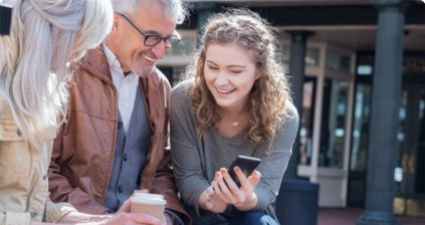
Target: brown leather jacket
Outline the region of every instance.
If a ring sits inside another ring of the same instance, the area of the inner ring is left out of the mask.
[[[84,59],[75,68],[73,80],[70,89],[70,102],[67,121],[61,128],[54,142],[53,152],[49,170],[49,189],[51,193],[51,199],[56,202],[69,202],[82,212],[98,214],[104,213],[108,210],[102,205],[109,182],[113,165],[118,118],[118,100],[117,93],[112,80],[108,63],[102,46],[88,52]],[[163,194],[167,201],[167,208],[180,212],[186,216],[186,224],[190,224],[190,218],[181,206],[177,196],[171,166],[170,152],[166,149],[168,130],[168,106],[170,86],[166,78],[158,70],[149,76],[140,78],[140,84],[152,130],[151,145],[141,175],[140,189],[147,189],[151,192]]]

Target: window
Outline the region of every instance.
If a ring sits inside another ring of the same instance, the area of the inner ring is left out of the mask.
[[[341,81],[325,78],[323,100],[322,122],[321,131],[319,151],[319,161],[318,165],[321,167],[342,168],[343,164],[343,159],[346,134],[346,117],[349,83],[346,81]]]
[[[326,68],[329,69],[342,72],[350,72],[350,62],[351,58],[350,55],[331,49],[327,49],[326,58]]]

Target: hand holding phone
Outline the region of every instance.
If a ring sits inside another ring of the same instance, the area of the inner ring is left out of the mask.
[[[240,182],[236,175],[234,171],[234,167],[239,167],[246,177],[250,176],[251,174],[261,162],[261,159],[255,157],[251,157],[242,155],[238,155],[238,156],[228,169],[229,173],[229,174],[234,182],[240,187]]]

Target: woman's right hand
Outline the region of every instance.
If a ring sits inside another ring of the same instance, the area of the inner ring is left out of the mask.
[[[225,211],[227,207],[227,204],[220,200],[220,199],[215,193],[212,187],[211,186],[204,190],[199,199],[199,205],[202,209],[216,213],[221,213]]]
[[[238,210],[242,211],[246,211],[253,210],[256,206],[258,202],[258,198],[254,191],[261,178],[261,173],[255,169],[251,175],[247,178],[239,167],[235,167],[234,170],[242,186],[238,187],[225,168],[220,169],[220,171],[217,171],[212,185],[219,199],[226,204],[231,204],[235,206]]]

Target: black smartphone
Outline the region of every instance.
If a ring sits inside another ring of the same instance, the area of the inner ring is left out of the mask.
[[[238,155],[238,156],[231,165],[228,170],[229,174],[235,183],[240,187],[240,183],[234,171],[234,167],[238,166],[245,175],[246,177],[250,176],[252,172],[256,169],[256,167],[260,164],[261,160],[260,158],[246,156],[242,155]]]
[[[9,35],[10,32],[11,22],[12,9],[13,8],[2,5],[0,5],[0,36],[3,35]]]

